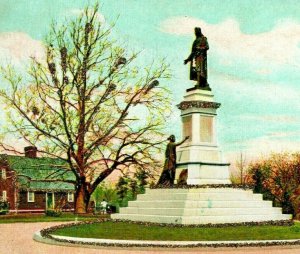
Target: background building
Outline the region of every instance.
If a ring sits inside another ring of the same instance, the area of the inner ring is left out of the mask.
[[[49,209],[60,209],[64,211],[70,211],[74,209],[74,194],[75,188],[73,182],[75,177],[64,161],[53,158],[37,158],[37,149],[34,147],[25,147],[25,157],[13,155],[0,155],[0,168],[1,172],[0,177],[0,195],[3,201],[8,201],[10,206],[10,212],[42,212]]]

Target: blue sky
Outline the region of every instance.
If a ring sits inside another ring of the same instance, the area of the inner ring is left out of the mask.
[[[232,159],[241,151],[250,157],[254,155],[282,150],[300,150],[300,91],[299,87],[300,75],[300,1],[252,0],[213,0],[207,1],[191,0],[105,0],[100,2],[102,6],[100,15],[108,24],[117,20],[114,33],[121,41],[125,41],[137,50],[144,50],[142,55],[145,59],[165,57],[170,62],[173,76],[166,84],[173,91],[174,105],[182,100],[185,89],[191,86],[188,76],[188,67],[183,65],[183,60],[188,56],[193,39],[193,28],[200,25],[210,44],[208,55],[208,70],[209,82],[214,92],[216,101],[222,103],[218,117],[218,138],[221,149]],[[10,59],[22,65],[30,54],[40,54],[42,49],[40,42],[47,33],[51,20],[63,21],[67,17],[77,15],[88,1],[78,0],[67,1],[63,0],[18,0],[12,1],[0,0],[0,62]],[[174,112],[168,123],[170,132],[180,136],[181,131],[180,112],[174,107]]]

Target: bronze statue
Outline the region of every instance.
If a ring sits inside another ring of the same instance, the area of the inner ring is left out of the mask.
[[[174,183],[176,166],[176,147],[184,143],[189,137],[185,137],[185,139],[178,143],[175,143],[175,137],[176,136],[172,135],[168,138],[169,142],[165,152],[165,162],[163,171],[158,182],[158,185],[169,186],[173,184]]]
[[[202,34],[201,29],[200,27],[196,27],[195,30],[195,34],[196,38],[193,43],[192,47],[192,51],[188,58],[184,61],[184,65],[191,61],[190,68],[190,80],[194,80],[197,81],[196,87],[198,87],[206,90],[210,90],[209,85],[207,82],[207,51],[209,48],[208,41],[207,43],[207,38]]]

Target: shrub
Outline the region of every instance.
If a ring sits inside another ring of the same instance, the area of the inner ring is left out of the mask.
[[[62,213],[63,212],[51,209],[49,209],[45,211],[45,215],[51,217],[60,217]]]
[[[9,211],[9,203],[6,201],[0,201],[0,215],[7,214]]]
[[[104,198],[109,204],[116,204],[118,201],[119,196],[118,198],[117,190],[113,187],[111,185],[105,184],[100,184],[93,193],[92,196],[92,200],[94,201],[95,205],[95,206],[100,205],[100,204]]]
[[[137,196],[137,194],[140,194],[145,193],[145,188],[148,183],[148,181],[151,176],[148,172],[142,169],[138,169],[133,175],[134,176],[125,175],[122,177],[120,177],[118,182],[116,186],[118,197],[119,195],[119,202],[120,206],[127,206],[127,204],[129,200],[135,200]]]
[[[247,182],[254,185],[254,192],[258,192],[263,194],[265,198],[273,200],[274,204],[283,208],[283,212],[292,214],[296,217],[299,217],[300,208],[299,210],[299,196],[300,192],[299,188],[300,182],[300,153],[276,153],[278,154],[273,154],[268,158],[263,159],[250,164],[247,178]]]

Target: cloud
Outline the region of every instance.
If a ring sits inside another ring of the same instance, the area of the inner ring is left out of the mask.
[[[229,19],[217,24],[209,24],[200,19],[189,17],[178,16],[167,19],[160,24],[160,31],[171,34],[178,35],[192,35],[194,27],[199,26],[201,27],[203,32],[208,38],[210,44],[218,54],[223,56],[226,59],[231,59],[232,57],[245,58],[255,63],[260,61],[267,62],[271,65],[273,64],[288,65],[296,67],[300,67],[300,49],[299,45],[300,41],[300,24],[294,21],[290,20],[281,21],[270,31],[264,33],[254,34],[246,34],[241,32],[238,22],[233,19]]]
[[[84,9],[70,9],[68,13],[72,15],[79,16],[83,14],[84,13]],[[101,13],[97,12],[95,16],[98,21],[102,23],[105,23],[105,18]],[[89,11],[89,14],[93,12],[92,8],[91,10],[87,10]]]
[[[285,85],[284,86],[280,83],[276,82],[272,82],[268,80],[259,79],[256,77],[252,77],[252,79],[247,78],[243,78],[223,72],[219,72],[214,69],[210,69],[210,73],[214,80],[214,88],[225,93],[229,91],[238,91],[238,93],[232,93],[229,95],[236,100],[241,100],[251,102],[256,102],[260,104],[264,102],[270,103],[274,105],[285,104],[298,108],[300,108],[300,90],[296,87]]]
[[[268,154],[272,152],[296,151],[300,150],[300,141],[290,140],[279,139],[274,137],[273,135],[274,138],[270,138],[270,136],[264,136],[266,137],[262,137],[255,139],[250,140],[245,142],[246,147],[245,151],[247,152],[247,151],[251,154],[256,155],[261,153],[262,154]],[[286,135],[290,135],[287,132]]]
[[[8,63],[19,64],[27,60],[31,57],[35,57],[36,59],[41,60],[45,58],[45,50],[43,45],[41,41],[36,40],[30,37],[28,34],[20,32],[6,32],[4,33],[0,33],[0,58],[2,63]]]

